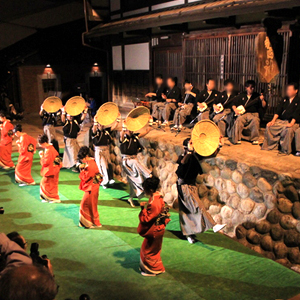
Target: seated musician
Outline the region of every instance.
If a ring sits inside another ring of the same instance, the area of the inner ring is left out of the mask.
[[[162,93],[163,95],[166,91],[166,86],[165,86],[162,74],[157,74],[155,78],[156,87],[154,92],[147,93],[145,96],[151,98],[151,100],[153,100],[152,112],[152,116],[157,123],[160,123],[162,119],[162,113],[165,106],[165,99],[162,98]]]
[[[199,101],[197,104],[198,106],[199,114],[197,118],[199,122],[200,121],[205,119],[209,119],[210,111],[212,108],[214,100],[216,99],[219,93],[220,92],[215,89],[216,85],[215,80],[209,77],[206,81],[206,88],[202,91],[200,92]]]
[[[286,97],[279,102],[276,112],[273,118],[267,125],[265,133],[264,141],[261,150],[271,150],[278,149],[278,145],[280,144],[280,151],[286,154],[291,154],[292,150],[292,142],[295,135],[295,131],[299,128],[300,108],[300,98],[297,96],[298,92],[298,84],[294,83],[289,83],[286,89]]]
[[[169,77],[167,80],[167,89],[166,94],[162,94],[162,98],[165,99],[166,103],[165,107],[163,111],[163,117],[164,121],[163,125],[168,125],[168,122],[172,111],[174,111],[178,108],[178,104],[181,100],[181,91],[179,87],[177,85],[177,77]]]
[[[259,113],[261,109],[266,107],[267,104],[265,100],[263,95],[256,92],[254,92],[255,86],[255,82],[252,80],[248,80],[245,84],[246,91],[237,96],[234,101],[232,107],[237,117],[235,121],[232,129],[230,138],[231,138],[233,144],[241,144],[242,137],[247,140],[251,141],[253,145],[258,145],[259,133],[260,124]],[[242,136],[242,132],[246,127],[251,131],[250,136]]]
[[[186,120],[187,116],[191,115],[196,109],[196,105],[200,92],[198,89],[193,86],[190,80],[185,80],[185,86],[184,84],[185,92],[185,97],[183,102],[178,102],[178,107],[175,112],[173,120],[175,125],[172,129],[181,129],[183,124]]]
[[[223,137],[226,135],[226,130],[227,126],[230,122],[232,109],[233,101],[237,95],[237,91],[234,91],[234,81],[230,79],[228,79],[224,81],[224,91],[218,95],[214,102],[213,107],[214,111],[212,115],[212,119],[217,125]]]

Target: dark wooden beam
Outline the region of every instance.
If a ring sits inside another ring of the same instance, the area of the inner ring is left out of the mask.
[[[265,14],[271,17],[275,17],[289,19],[293,19],[300,15],[300,11],[299,8],[295,8],[291,9],[286,9],[274,10],[266,11]]]
[[[136,30],[126,31],[126,34],[129,35],[135,35],[150,36],[151,34],[151,29],[149,28],[150,29],[146,29]]]
[[[229,16],[231,17],[221,18],[217,18],[205,20],[202,22],[209,25],[213,25],[230,26],[236,26],[236,17],[234,16]]]
[[[188,23],[183,23],[181,24],[174,24],[162,26],[159,27],[161,31],[162,30],[171,31],[188,32]]]

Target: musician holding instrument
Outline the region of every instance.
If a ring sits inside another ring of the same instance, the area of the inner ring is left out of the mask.
[[[241,144],[241,140],[242,138],[246,140],[251,141],[253,145],[258,145],[260,123],[259,112],[268,105],[265,100],[264,95],[254,92],[255,86],[255,81],[251,80],[247,80],[245,84],[246,91],[237,96],[233,104],[232,108],[235,113],[236,117],[237,117],[232,128],[230,137],[233,144]],[[250,131],[250,136],[243,136],[242,131],[246,128]]]
[[[169,77],[167,80],[167,90],[166,94],[162,94],[162,98],[166,101],[165,107],[163,111],[163,117],[164,121],[163,125],[168,125],[169,119],[172,111],[174,111],[178,108],[178,104],[181,100],[181,91],[179,87],[177,85],[177,77]]]
[[[152,117],[155,119],[153,120],[159,124],[160,124],[162,120],[162,113],[165,107],[165,103],[166,103],[165,99],[163,99],[162,95],[166,93],[166,87],[164,83],[163,76],[162,74],[157,74],[155,77],[155,85],[156,83],[155,91],[151,93],[151,92],[146,94],[145,96],[151,98],[152,102]]]
[[[272,150],[277,149],[280,144],[280,152],[287,154],[292,154],[292,142],[295,135],[295,131],[299,128],[300,114],[300,98],[297,96],[298,92],[298,83],[289,83],[286,88],[286,97],[282,99],[279,103],[275,114],[272,120],[268,123],[266,127],[264,140],[261,150]]]
[[[176,129],[181,130],[182,126],[186,120],[187,117],[193,113],[196,113],[196,105],[200,92],[198,89],[193,86],[190,80],[186,79],[185,82],[184,89],[185,87],[185,94],[184,101],[178,103],[178,107],[175,112],[173,120],[175,125],[172,129]]]
[[[197,117],[198,121],[209,119],[210,112],[213,106],[213,103],[218,96],[220,92],[215,89],[216,85],[215,80],[209,77],[206,81],[206,88],[200,92],[199,101],[197,104],[199,113]]]
[[[220,131],[222,136],[225,137],[228,124],[230,124],[230,117],[233,117],[233,111],[232,109],[233,101],[237,95],[237,93],[234,89],[234,81],[230,79],[228,79],[224,81],[224,91],[218,94],[217,98],[215,100],[213,105],[213,109],[214,111],[212,115],[212,119],[217,125]]]

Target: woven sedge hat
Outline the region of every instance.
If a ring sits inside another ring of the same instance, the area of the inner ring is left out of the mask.
[[[213,154],[217,149],[219,145],[220,133],[219,129],[215,123],[209,120],[202,120],[196,124],[192,132],[192,140],[194,148],[197,153],[202,156],[209,156]]]
[[[111,102],[106,102],[108,103],[104,103],[98,110],[95,117],[96,121],[100,124],[104,126],[107,126],[115,122],[119,114],[119,110],[117,105],[115,103]]]
[[[141,106],[131,110],[131,111],[127,116],[125,122],[126,125],[128,130],[131,131],[137,131],[141,129],[145,126],[146,126],[149,121],[150,113],[149,109],[143,106]]]
[[[51,96],[51,97],[46,98],[43,103],[43,109],[48,113],[54,113],[58,111],[58,110],[62,108],[62,103],[61,99],[55,96]]]
[[[65,109],[68,115],[69,114],[71,116],[76,116],[82,113],[86,106],[85,99],[79,96],[76,96],[71,98],[66,102]]]

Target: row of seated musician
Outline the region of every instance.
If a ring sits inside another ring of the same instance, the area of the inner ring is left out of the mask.
[[[176,85],[176,78],[168,78],[165,86],[163,75],[159,74],[155,77],[156,87],[154,92],[146,94],[146,97],[150,97],[154,101],[152,115],[158,124],[162,122],[167,126],[172,112],[174,112],[173,121],[174,124],[173,129],[181,130],[182,126],[188,118],[200,121],[206,119],[210,119],[216,123],[220,130],[222,136],[228,136],[230,140],[233,144],[241,144],[242,139],[248,140],[254,145],[258,145],[260,121],[267,107],[267,103],[262,93],[255,92],[255,81],[251,80],[246,81],[245,86],[245,91],[240,93],[234,90],[235,85],[234,81],[230,79],[224,80],[224,91],[220,92],[216,90],[215,80],[211,78],[207,79],[205,89],[201,91],[194,87],[190,80],[186,80],[184,85],[185,95],[182,97],[181,89]],[[286,96],[279,103],[273,119],[267,125],[264,142],[262,146],[262,150],[271,150],[280,148],[283,153],[290,154],[292,151],[292,142],[295,135],[296,145],[296,155],[300,157],[300,131],[299,127],[300,119],[300,99],[298,96],[298,84],[294,83],[289,83],[286,88]],[[248,133],[244,136],[245,128]]]

